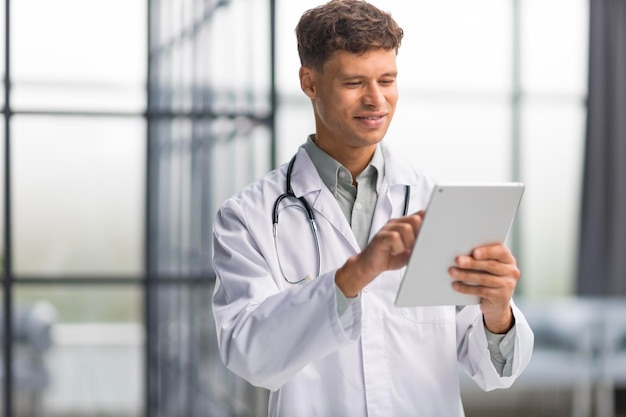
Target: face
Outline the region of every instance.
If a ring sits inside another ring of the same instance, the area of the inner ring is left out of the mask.
[[[344,158],[359,155],[373,154],[376,144],[382,140],[387,131],[393,116],[398,98],[397,82],[396,50],[375,49],[360,55],[342,51],[335,52],[320,71],[305,66],[300,69],[300,77],[302,89],[312,101],[316,124],[316,142],[318,146],[342,163]]]

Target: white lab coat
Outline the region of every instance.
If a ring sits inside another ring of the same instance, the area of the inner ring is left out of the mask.
[[[269,416],[304,417],[360,416],[377,417],[452,417],[463,416],[458,377],[459,363],[484,390],[509,387],[529,361],[532,349],[533,335],[521,312],[514,306],[517,332],[512,377],[500,377],[492,365],[480,312],[477,306],[469,306],[457,313],[454,306],[411,308],[396,308],[393,302],[402,277],[402,270],[386,272],[373,281],[350,306],[341,318],[337,316],[334,280],[335,269],[360,250],[348,223],[333,195],[323,183],[305,150],[300,147],[292,174],[292,186],[295,194],[306,198],[316,214],[321,248],[322,270],[320,276],[302,285],[288,285],[281,276],[272,235],[272,210],[275,199],[285,191],[286,166],[282,166],[226,201],[218,212],[214,226],[214,263],[217,279],[213,302],[221,357],[228,368],[253,384],[270,390]],[[405,183],[411,186],[410,213],[425,208],[433,183],[381,143],[385,159],[385,173],[372,224],[372,237],[390,218],[400,216],[403,209]],[[287,277],[294,280],[316,273],[316,251],[306,217],[298,210],[281,211],[280,228],[281,253],[292,252],[280,258]]]

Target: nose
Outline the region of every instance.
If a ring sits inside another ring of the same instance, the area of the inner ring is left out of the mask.
[[[369,83],[364,93],[362,100],[365,105],[372,107],[380,107],[384,104],[385,100],[385,96],[382,88],[377,82]]]

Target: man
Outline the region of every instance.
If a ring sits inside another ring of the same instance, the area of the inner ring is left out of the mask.
[[[452,285],[459,292],[481,296],[480,306],[396,308],[393,302],[422,221],[423,211],[434,183],[381,142],[391,122],[398,99],[396,57],[403,33],[391,16],[360,0],[335,0],[304,13],[296,29],[301,65],[299,75],[302,89],[312,102],[316,131],[298,151],[288,166],[278,168],[225,202],[217,214],[214,227],[214,263],[217,279],[213,302],[221,356],[227,367],[253,384],[270,389],[269,416],[463,416],[456,365],[460,364],[484,390],[510,386],[529,361],[534,337],[523,316],[511,301],[520,274],[510,250],[502,244],[476,248],[471,255],[459,256],[450,271]],[[405,204],[414,214],[405,216]]]

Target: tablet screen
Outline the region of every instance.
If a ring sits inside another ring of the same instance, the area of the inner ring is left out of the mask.
[[[524,185],[520,183],[504,183],[500,184],[475,184],[467,185],[449,184],[437,185],[433,189],[417,239],[396,298],[395,304],[400,307],[419,306],[478,304],[478,297],[461,294],[453,290],[451,286],[453,280],[448,271],[457,256],[470,253],[476,247],[489,244],[504,243],[507,237],[523,194]]]

